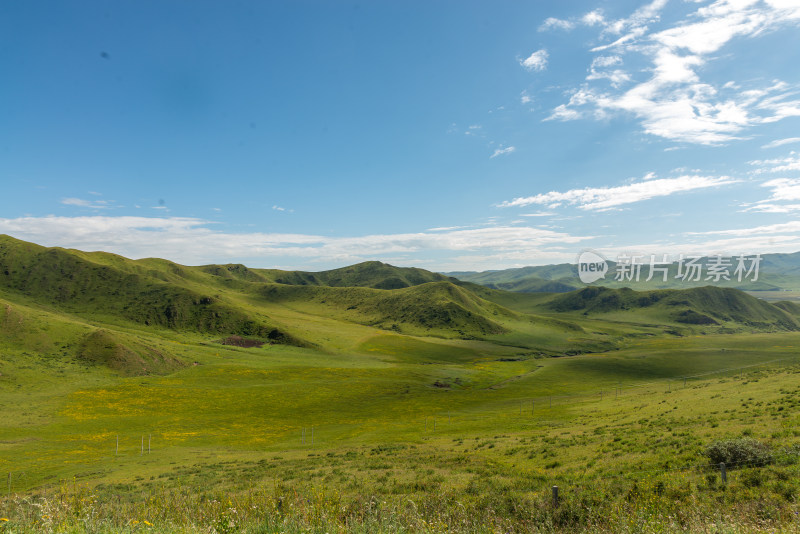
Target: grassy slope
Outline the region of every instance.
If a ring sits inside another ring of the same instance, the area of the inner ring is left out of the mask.
[[[106,253],[85,253],[54,248],[47,248],[0,236],[0,290],[8,296],[45,305],[67,313],[101,321],[124,321],[165,328],[221,334],[232,333],[267,337],[275,328],[264,319],[254,320],[218,299],[213,293],[213,287],[201,286],[188,275],[192,270],[168,262],[156,260],[137,262]],[[287,342],[295,341],[289,336],[283,335]],[[282,333],[273,333],[274,338]]]
[[[370,261],[338,269],[319,272],[287,271],[271,269],[250,269],[240,264],[202,266],[200,270],[222,278],[241,280],[252,282],[272,282],[277,284],[340,287],[366,287],[378,289],[399,289],[431,282],[448,281],[457,283],[458,280],[439,274],[416,268],[401,268],[375,261]]]

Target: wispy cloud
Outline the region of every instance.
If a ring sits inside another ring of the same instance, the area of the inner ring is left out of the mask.
[[[562,30],[566,30],[568,31],[572,29],[576,26],[576,23],[570,20],[563,19],[559,19],[554,17],[548,17],[539,27],[538,31],[546,31],[554,29]]]
[[[790,213],[800,210],[800,204],[791,204],[786,202],[795,202],[800,201],[800,179],[782,178],[765,181],[761,186],[771,190],[771,194],[769,198],[757,202],[744,205],[743,211],[747,212],[751,211],[769,213]]]
[[[747,163],[758,168],[753,171],[753,174],[778,173],[797,171],[800,171],[800,153],[793,151],[787,156],[782,158],[777,158],[762,160],[754,160]]]
[[[556,214],[553,212],[536,212],[532,213],[521,214],[518,216],[525,217],[543,217],[552,216]]]
[[[520,64],[526,69],[530,71],[541,71],[546,69],[548,60],[548,53],[545,49],[541,49],[534,52],[531,55],[524,59],[519,60]]]
[[[507,147],[503,148],[502,146],[499,148],[495,149],[490,158],[494,158],[503,155],[505,155],[513,153],[516,149],[516,147],[512,146]]]
[[[780,139],[774,140],[760,147],[765,149],[778,147],[783,146],[789,144],[800,143],[800,137],[794,137],[790,138]]]
[[[111,209],[116,207],[113,201],[99,200],[89,200],[72,197],[64,198],[59,202],[65,205],[92,209],[97,210],[102,210]]]
[[[549,247],[560,247],[566,244],[577,244],[590,238],[547,229],[522,226],[494,226],[479,228],[444,228],[415,233],[387,234],[372,234],[360,236],[334,237],[319,235],[264,233],[233,233],[217,230],[212,222],[195,218],[169,217],[60,217],[50,216],[0,219],[0,233],[49,246],[60,246],[91,250],[103,250],[134,258],[161,257],[188,264],[241,261],[245,258],[255,259],[263,265],[274,265],[278,261],[300,261],[304,263],[341,264],[404,255],[418,259],[423,254],[439,255],[443,252],[470,254],[510,254],[523,249],[531,255],[545,256]]]
[[[776,234],[790,232],[800,232],[800,221],[792,221],[787,223],[783,223],[746,228],[742,228],[699,232],[690,232],[691,235],[726,235],[749,236],[759,236]]]
[[[583,118],[605,118],[619,114],[630,114],[637,117],[646,133],[679,142],[712,145],[742,138],[744,132],[753,126],[800,115],[800,101],[795,96],[797,88],[779,81],[764,85],[733,83],[716,86],[700,78],[707,64],[725,57],[720,50],[735,39],[753,38],[778,28],[800,26],[800,5],[793,1],[720,0],[699,8],[685,20],[659,31],[651,30],[667,0],[655,0],[634,12],[630,17],[616,20],[598,19],[602,38],[611,38],[611,43],[595,46],[592,51],[606,54],[594,60],[585,84],[572,90],[569,101],[556,107],[548,118],[562,121]],[[633,53],[649,60],[648,79],[634,81],[630,72],[624,70],[624,59]],[[613,56],[614,65],[601,65]],[[599,83],[606,80],[610,82],[611,90]],[[630,82],[634,86],[622,91]]]
[[[721,186],[734,183],[738,181],[726,176],[719,177],[687,175],[675,178],[653,179],[615,187],[610,187],[575,189],[564,192],[550,192],[527,197],[522,197],[500,203],[499,207],[521,207],[535,204],[548,206],[552,208],[558,207],[563,204],[575,205],[582,210],[603,211],[653,198],[671,195],[676,193]]]
[[[590,26],[604,25],[606,21],[601,9],[597,9],[577,18],[563,19],[552,17],[547,18],[539,27],[538,31],[542,32],[552,30],[557,30],[570,31],[579,26]]]
[[[599,56],[595,58],[589,68],[590,72],[586,78],[587,81],[607,79],[613,87],[617,87],[631,80],[631,75],[622,69],[616,68],[611,68],[622,64],[622,57],[613,55],[611,56]]]

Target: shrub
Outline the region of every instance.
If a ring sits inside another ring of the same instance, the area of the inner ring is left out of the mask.
[[[773,455],[768,445],[760,442],[753,438],[745,437],[735,439],[719,440],[714,442],[707,447],[705,451],[706,455],[713,464],[725,463],[728,467],[747,466],[762,466],[773,462]]]

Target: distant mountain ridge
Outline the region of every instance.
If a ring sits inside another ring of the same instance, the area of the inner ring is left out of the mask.
[[[642,265],[638,282],[636,279],[619,281],[614,278],[618,267],[617,262],[607,261],[609,268],[604,279],[599,280],[590,285],[618,288],[627,287],[638,290],[673,289],[684,289],[709,285],[739,289],[745,291],[800,291],[800,252],[788,254],[762,254],[758,272],[758,280],[752,281],[752,275],[739,281],[733,276],[728,280],[708,280],[705,270],[699,281],[682,280],[678,276],[678,262],[669,265],[667,280],[663,282],[661,272],[654,273],[653,280],[647,281],[650,271],[649,263]],[[517,292],[566,292],[588,286],[579,279],[577,264],[558,264],[476,272],[462,272],[442,273],[464,281],[480,284],[491,288]],[[737,258],[728,258],[733,267],[728,271],[733,274]],[[711,258],[706,257],[698,259],[699,264],[706,265]]]

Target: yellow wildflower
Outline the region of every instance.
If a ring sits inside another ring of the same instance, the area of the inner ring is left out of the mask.
[[[146,520],[144,520],[144,524],[148,526],[153,526],[153,524]]]
[[[7,522],[10,520],[7,518],[3,518],[5,517],[1,518],[0,517],[0,521]]]

